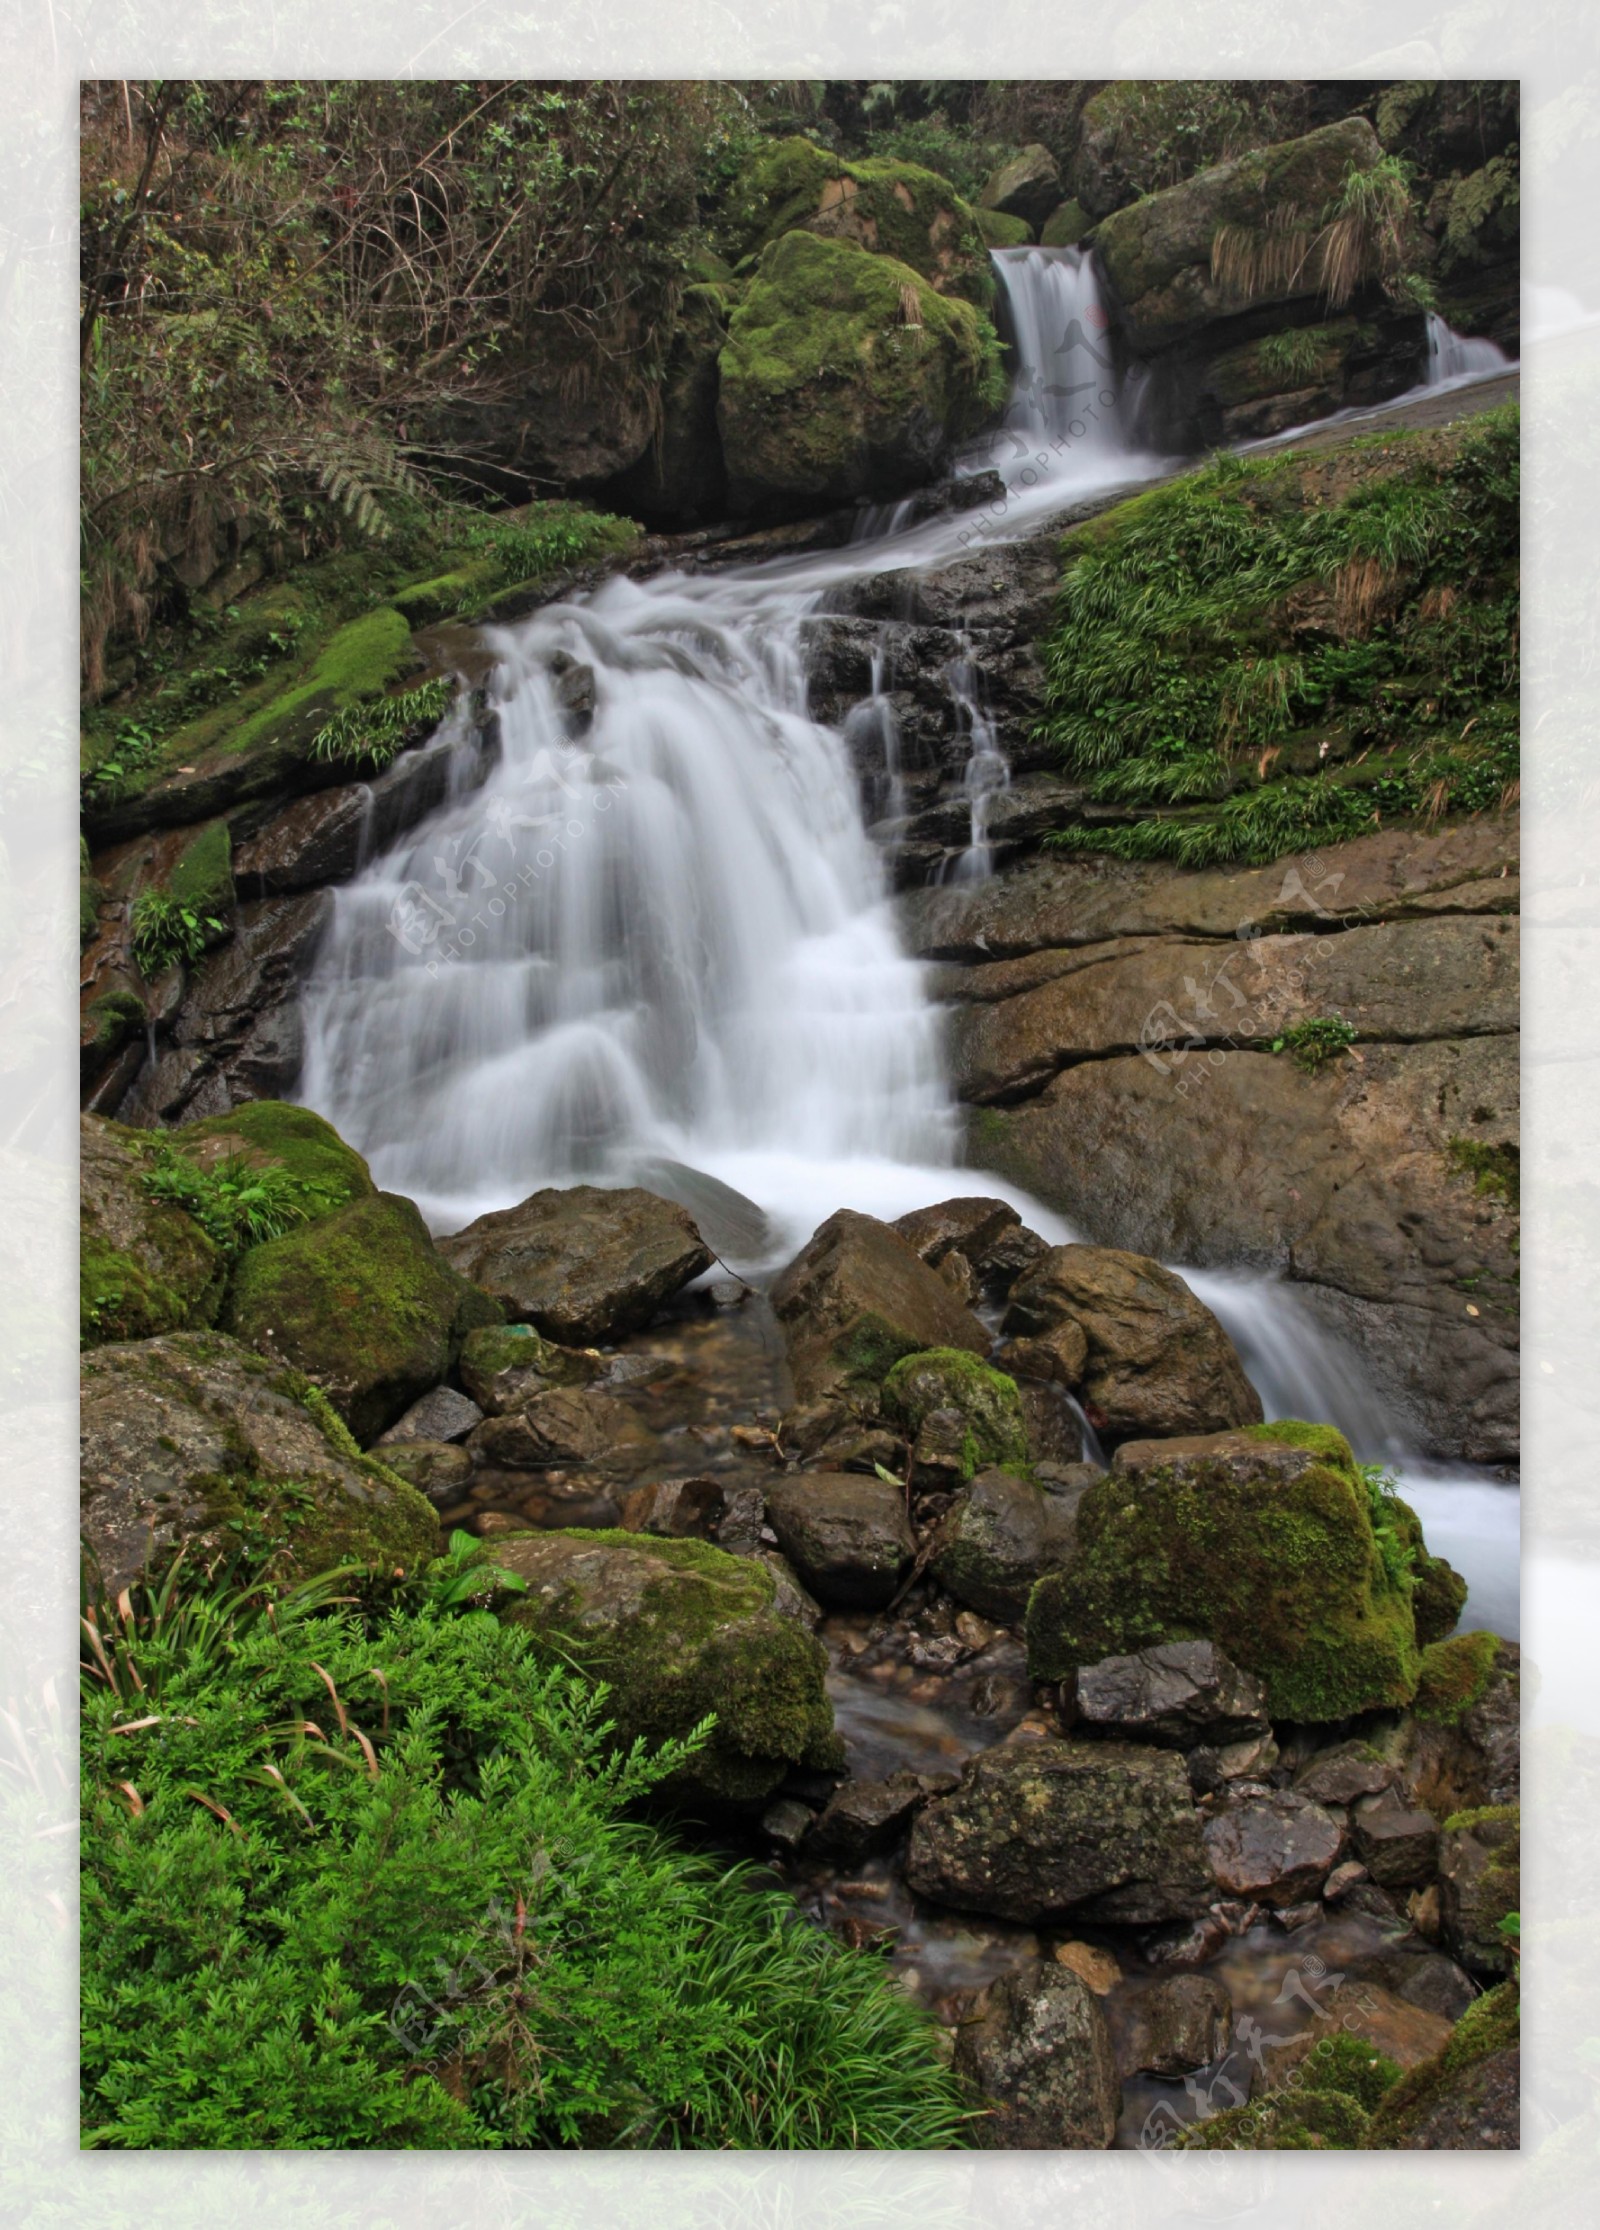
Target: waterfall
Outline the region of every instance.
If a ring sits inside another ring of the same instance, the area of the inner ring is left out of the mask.
[[[1426,361],[1423,384],[1430,389],[1449,387],[1511,368],[1511,361],[1497,344],[1488,339],[1465,337],[1456,332],[1437,314],[1430,312],[1426,318]]]

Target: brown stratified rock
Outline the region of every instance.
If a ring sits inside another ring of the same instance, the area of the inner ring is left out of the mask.
[[[980,1995],[958,2030],[954,2067],[974,2088],[988,2111],[973,2125],[973,2142],[983,2149],[1107,2149],[1114,2139],[1121,2094],[1107,2020],[1094,1993],[1073,1970],[1055,1963],[1031,1962],[994,1982]]]
[[[907,1213],[894,1221],[891,1228],[901,1235],[931,1267],[937,1267],[951,1251],[958,1251],[981,1273],[988,1254],[1008,1233],[1022,1229],[1020,1215],[1009,1203],[991,1197],[963,1196]]]
[[[1407,1805],[1403,1797],[1392,1788],[1356,1801],[1349,1816],[1354,1847],[1373,1880],[1386,1889],[1425,1885],[1436,1871],[1439,1845],[1438,1823],[1431,1814]]]
[[[1076,1326],[1085,1340],[1085,1357],[1077,1390],[1103,1421],[1096,1427],[1113,1440],[1217,1432],[1261,1421],[1263,1408],[1223,1327],[1177,1275],[1151,1259],[1113,1249],[1074,1244],[1052,1249],[1013,1290],[1003,1327],[1012,1337],[1045,1338],[1066,1322]]]
[[[497,1298],[510,1319],[531,1324],[553,1341],[580,1348],[642,1328],[678,1290],[708,1268],[714,1259],[686,1210],[639,1188],[609,1189],[585,1186],[543,1189],[510,1209],[488,1213],[438,1244],[442,1255]]]
[[[1220,2059],[1228,2051],[1235,2016],[1227,1990],[1217,1980],[1188,1971],[1167,1975],[1139,1994],[1134,2004],[1127,2043],[1118,2056],[1126,2073],[1145,2071],[1166,2077],[1181,2075]]]
[[[482,1463],[514,1469],[536,1470],[577,1465],[635,1472],[649,1462],[655,1451],[654,1437],[627,1405],[595,1389],[557,1387],[532,1396],[521,1409],[485,1419],[471,1434],[470,1445]]]
[[[366,784],[354,784],[297,799],[234,851],[233,868],[236,886],[242,898],[257,899],[284,895],[347,879],[359,865],[372,802],[372,792]]]

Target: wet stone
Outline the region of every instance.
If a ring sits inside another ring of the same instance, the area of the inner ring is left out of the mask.
[[[1439,1826],[1431,1814],[1409,1806],[1395,1789],[1386,1789],[1380,1794],[1363,1798],[1354,1807],[1350,1817],[1354,1844],[1372,1879],[1384,1888],[1419,1886],[1429,1880],[1436,1870],[1439,1847]]]
[[[1133,2008],[1128,2039],[1120,2059],[1126,2072],[1142,2071],[1162,2076],[1177,2076],[1221,2059],[1228,2050],[1233,2028],[1233,2008],[1227,1990],[1216,1980],[1189,1971],[1164,1977],[1140,1993]]]
[[[1075,1691],[1077,1715],[1083,1727],[1117,1736],[1185,1749],[1201,1743],[1220,1747],[1267,1734],[1265,1687],[1252,1675],[1237,1668],[1214,1643],[1202,1640],[1158,1645],[1132,1655],[1112,1657],[1078,1670]]]
[[[464,1440],[483,1417],[483,1410],[467,1396],[442,1385],[424,1395],[407,1410],[398,1421],[381,1435],[375,1445],[381,1449],[409,1441],[451,1443]]]
[[[767,1496],[768,1518],[779,1544],[803,1583],[827,1608],[879,1608],[890,1602],[916,1549],[900,1488],[883,1481],[854,1474],[803,1472],[781,1482]]]
[[[380,1444],[383,1462],[443,1512],[452,1508],[460,1499],[472,1479],[472,1461],[466,1449],[458,1445],[409,1438],[396,1444]]]
[[[1339,1856],[1343,1838],[1339,1825],[1318,1805],[1292,1791],[1234,1792],[1225,1798],[1204,1827],[1206,1853],[1224,1892],[1282,1907],[1315,1895]]]
[[[794,1851],[807,1837],[813,1825],[813,1814],[804,1803],[785,1797],[772,1804],[763,1815],[761,1821],[762,1832],[783,1848]]]
[[[841,1867],[853,1868],[875,1854],[890,1849],[899,1840],[925,1793],[920,1780],[910,1772],[899,1772],[882,1781],[848,1780],[833,1793],[815,1825],[809,1852]]]
[[[1107,2149],[1113,2141],[1120,2098],[1115,2057],[1104,2014],[1093,1992],[1074,1971],[1054,1963],[1038,1962],[999,1979],[982,1994],[959,2030],[954,2065],[976,2090],[990,2111],[973,2126],[973,2141],[983,2149]]]
[[[1294,1786],[1299,1793],[1321,1804],[1350,1805],[1360,1798],[1378,1795],[1393,1784],[1396,1771],[1365,1743],[1353,1739],[1318,1753],[1294,1775]]]

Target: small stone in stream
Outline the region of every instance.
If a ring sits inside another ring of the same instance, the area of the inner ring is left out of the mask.
[[[579,1348],[642,1328],[677,1291],[710,1266],[714,1258],[689,1215],[674,1203],[638,1188],[612,1189],[583,1185],[541,1190],[510,1209],[488,1213],[437,1244],[444,1258],[500,1301],[510,1319],[530,1323],[551,1339]]]
[[[1033,1584],[1045,1572],[1068,1564],[1075,1544],[1076,1495],[1044,1493],[1031,1481],[996,1467],[982,1470],[952,1503],[940,1525],[930,1567],[941,1588],[986,1617],[1005,1624],[1021,1620]]]
[[[913,1639],[908,1652],[911,1663],[922,1669],[936,1671],[952,1671],[965,1655],[965,1646],[956,1635]]]
[[[1302,1927],[1321,1922],[1325,1917],[1322,1904],[1316,1900],[1311,1900],[1276,1909],[1272,1916],[1286,1933],[1292,1933]]]
[[[419,1440],[411,1440],[382,1448],[382,1461],[409,1484],[419,1489],[437,1509],[447,1510],[461,1499],[472,1477],[473,1466],[469,1453],[459,1445]]]
[[[981,1651],[994,1639],[999,1629],[968,1609],[958,1614],[955,1620],[955,1631],[966,1647],[974,1652]]]
[[[876,1476],[880,1467],[902,1475],[906,1467],[907,1447],[901,1438],[888,1430],[851,1425],[831,1435],[816,1449],[815,1460],[818,1468],[842,1472],[862,1472]]]
[[[525,1326],[489,1326],[469,1332],[462,1348],[459,1369],[464,1386],[485,1413],[497,1416],[520,1408],[529,1398],[553,1385],[586,1385],[598,1378],[606,1367],[599,1357],[578,1350],[561,1348]]]
[[[983,1298],[983,1286],[975,1270],[964,1254],[953,1250],[938,1264],[938,1273],[960,1301],[970,1309],[976,1310]]]
[[[380,1448],[407,1441],[450,1443],[463,1440],[482,1419],[484,1413],[475,1401],[447,1386],[440,1386],[427,1393],[411,1406],[397,1422],[380,1435],[375,1445]]]
[[[1346,1962],[1346,1976],[1350,1982],[1374,1981],[1399,1998],[1452,2022],[1458,2021],[1479,1994],[1477,1986],[1460,1966],[1440,1952],[1393,1948],[1359,1956]]]
[[[728,1310],[740,1306],[748,1297],[751,1289],[739,1279],[720,1279],[712,1282],[707,1289],[712,1302],[719,1310]]]
[[[1367,1870],[1359,1861],[1349,1860],[1337,1865],[1329,1874],[1323,1886],[1323,1899],[1329,1903],[1338,1902],[1360,1883],[1368,1879]]]
[[[931,1410],[921,1421],[912,1450],[913,1475],[920,1487],[933,1479],[957,1486],[971,1475],[969,1422],[962,1411],[951,1408]]]
[[[1228,2052],[1235,2014],[1227,1991],[1217,1980],[1194,1973],[1182,1972],[1165,1977],[1139,1994],[1133,2006],[1131,2032],[1123,2061],[1125,2071],[1177,2077],[1218,2060]]]
[[[1142,1939],[1140,1950],[1147,1963],[1158,1968],[1195,1968],[1207,1964],[1228,1940],[1229,1929],[1215,1913],[1207,1912],[1190,1920],[1173,1923]]]
[[[1387,1764],[1369,1744],[1351,1739],[1319,1752],[1294,1775],[1294,1788],[1317,1803],[1350,1805],[1360,1798],[1377,1795],[1392,1785],[1396,1777],[1394,1766]]]
[[[1435,1873],[1439,1851],[1439,1826],[1431,1814],[1408,1806],[1393,1788],[1357,1801],[1350,1816],[1354,1845],[1374,1881],[1386,1888],[1421,1886]]]
[[[726,1496],[721,1482],[709,1476],[644,1485],[632,1491],[622,1503],[622,1523],[625,1530],[667,1537],[715,1538],[726,1510]]]
[[[717,1544],[733,1554],[753,1555],[760,1546],[760,1537],[765,1524],[765,1495],[759,1487],[736,1487],[726,1497],[725,1512],[717,1531]]]
[[[1218,1794],[1226,1785],[1218,1751],[1213,1747],[1201,1745],[1186,1753],[1185,1763],[1192,1791],[1197,1797]]]
[[[820,1624],[824,1614],[821,1606],[806,1590],[785,1558],[774,1548],[758,1548],[757,1559],[772,1573],[775,1585],[774,1608],[780,1615],[795,1619],[812,1631]]]
[[[1378,1921],[1382,1926],[1392,1929],[1403,1927],[1405,1923],[1400,1907],[1393,1897],[1369,1880],[1348,1891],[1342,1902],[1343,1909],[1360,1912]],[[1431,1890],[1422,1895],[1433,1895]]]
[[[1202,1640],[1163,1644],[1080,1668],[1076,1676],[1076,1703],[1079,1719],[1089,1728],[1127,1739],[1186,1749],[1199,1741],[1229,1747],[1268,1734],[1265,1689],[1256,1677],[1239,1669],[1214,1643]]]
[[[528,1521],[522,1516],[498,1510],[480,1511],[475,1521],[475,1531],[482,1537],[520,1533],[526,1531]]]
[[[904,1237],[930,1266],[938,1267],[952,1250],[958,1251],[973,1265],[982,1268],[1009,1232],[1021,1230],[1021,1217],[1007,1202],[987,1197],[961,1197],[911,1212],[897,1219],[891,1228]]]
[[[828,1608],[879,1608],[890,1603],[917,1547],[906,1514],[902,1490],[887,1482],[854,1474],[803,1472],[781,1482],[767,1494],[767,1515],[779,1544],[805,1586]]]
[[[984,1253],[980,1267],[987,1289],[1001,1298],[1035,1267],[1050,1250],[1047,1242],[1027,1227],[1019,1223],[1004,1232]]]
[[[1261,1778],[1271,1772],[1277,1761],[1278,1752],[1275,1738],[1269,1732],[1225,1745],[1218,1752],[1219,1769],[1225,1782]]]
[[[1261,1794],[1231,1793],[1204,1826],[1205,1851],[1223,1891],[1279,1906],[1294,1904],[1316,1893],[1339,1856],[1343,1837],[1339,1825],[1320,1807],[1292,1791],[1273,1791]]]
[[[796,1849],[807,1836],[813,1824],[813,1813],[803,1804],[790,1798],[781,1798],[767,1809],[761,1820],[762,1831],[773,1841],[788,1850]]]
[[[982,1992],[958,2032],[953,2068],[970,2082],[989,2111],[972,2125],[972,2143],[985,2150],[1108,2149],[1114,2138],[1121,2094],[1109,2029],[1095,1995],[1076,1973],[1057,1964],[1040,1962],[1004,1975]]]
[[[1108,1995],[1122,1980],[1122,1970],[1114,1954],[1104,1948],[1078,1940],[1070,1940],[1055,1945],[1052,1955],[1056,1962],[1077,1974],[1098,1997]]]
[[[654,1452],[654,1438],[633,1411],[610,1395],[593,1390],[554,1387],[533,1396],[521,1410],[485,1419],[472,1433],[469,1444],[485,1463],[521,1470],[546,1470],[563,1465],[596,1466],[622,1471],[642,1469]]]
[[[811,1854],[848,1869],[857,1866],[869,1857],[891,1848],[898,1840],[925,1794],[915,1774],[903,1770],[882,1781],[851,1780],[836,1789],[816,1822],[809,1847]]]

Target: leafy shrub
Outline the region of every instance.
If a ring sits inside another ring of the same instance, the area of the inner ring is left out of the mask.
[[[1289,1050],[1297,1066],[1314,1076],[1327,1061],[1347,1051],[1357,1038],[1356,1029],[1338,1016],[1310,1018],[1289,1026],[1272,1043],[1270,1049],[1274,1054]]]
[[[230,1156],[207,1168],[163,1141],[154,1147],[150,1163],[141,1176],[142,1187],[151,1198],[174,1204],[193,1216],[215,1243],[230,1254],[277,1237],[337,1203],[337,1195],[291,1175],[280,1163],[258,1164],[241,1155]]]
[[[626,1816],[702,1740],[619,1753],[608,1743],[603,1695],[483,1609],[452,1616],[423,1586],[365,1603],[339,1598],[335,1577],[275,1602],[221,1576],[208,1590],[176,1586],[90,1607],[83,1702],[83,2143],[94,2148],[939,2147],[961,2142],[962,2114],[925,2019],[871,1956],[846,1949],[801,1920],[790,1902]]]
[[[134,905],[131,922],[131,949],[135,964],[146,979],[154,978],[176,962],[196,960],[212,936],[220,934],[224,925],[219,918],[199,910],[157,886],[142,892]]]
[[[1263,369],[1275,378],[1308,384],[1316,375],[1322,360],[1322,351],[1314,333],[1303,328],[1275,332],[1264,337],[1257,346],[1257,353]]]

